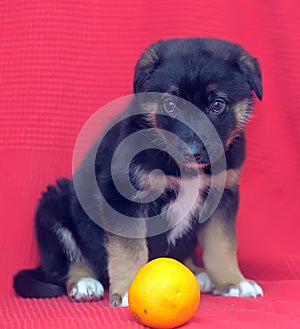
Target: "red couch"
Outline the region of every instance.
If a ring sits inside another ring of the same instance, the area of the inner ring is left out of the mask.
[[[37,248],[33,232],[33,214],[40,191],[58,177],[71,175],[72,153],[76,138],[85,121],[99,108],[108,102],[131,92],[134,63],[147,44],[161,38],[195,36],[209,36],[227,39],[241,44],[259,59],[263,70],[264,98],[262,103],[257,103],[254,116],[248,127],[247,161],[243,171],[241,186],[241,203],[238,217],[239,257],[242,270],[247,277],[254,278],[264,287],[265,296],[257,299],[238,299],[203,295],[197,315],[183,328],[300,328],[300,247],[299,238],[300,226],[299,213],[300,153],[300,61],[300,26],[299,22],[300,4],[298,0],[277,0],[267,1],[255,0],[207,1],[203,0],[173,1],[118,0],[114,1],[15,0],[0,2],[0,155],[0,195],[2,214],[0,233],[0,328],[143,328],[131,318],[128,308],[113,309],[108,307],[107,297],[103,302],[79,304],[69,302],[66,297],[46,300],[25,300],[16,296],[12,288],[12,277],[17,270],[35,266],[38,262]]]

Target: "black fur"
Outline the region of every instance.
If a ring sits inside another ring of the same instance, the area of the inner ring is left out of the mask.
[[[192,38],[161,41],[149,47],[137,63],[135,71],[134,93],[151,92],[159,92],[172,97],[177,96],[192,103],[208,117],[215,127],[226,150],[227,169],[237,169],[241,167],[245,157],[245,140],[243,129],[237,129],[236,116],[232,108],[245,99],[249,100],[249,107],[243,115],[248,116],[250,112],[253,98],[253,90],[260,100],[262,96],[261,73],[256,60],[248,55],[241,47],[224,41],[209,39]],[[54,297],[64,293],[69,264],[84,257],[105,289],[110,285],[107,270],[106,232],[86,215],[77,198],[72,180],[62,179],[54,186],[49,186],[47,191],[43,194],[36,212],[35,225],[41,260],[40,266],[35,270],[22,271],[14,277],[14,287],[17,293],[24,297]],[[212,164],[202,143],[182,124],[180,118],[186,114],[180,111],[177,118],[162,117],[161,100],[156,100],[159,104],[158,111],[155,115],[157,126],[171,131],[185,141],[189,148],[181,151],[172,141],[168,142],[158,133],[152,141],[153,147],[137,155],[133,161],[132,168],[142,168],[146,173],[159,168],[167,175],[176,177],[195,175],[195,170],[201,170],[205,175],[210,176]],[[129,216],[137,216],[146,208],[149,217],[160,213],[163,207],[175,199],[178,191],[169,188],[159,199],[142,206],[121,196],[116,189],[112,180],[110,164],[115,149],[124,138],[133,132],[154,126],[145,115],[137,115],[116,125],[103,140],[97,152],[95,169],[98,185],[107,201],[117,210]],[[178,238],[175,245],[169,244],[167,238],[168,232],[148,238],[149,259],[163,256],[172,257],[182,261],[193,252],[197,244],[196,233],[201,225],[195,218],[188,233]],[[225,220],[234,220],[238,202],[238,190],[226,190],[217,211],[222,211]],[[195,157],[197,162],[202,165],[201,169],[187,169],[180,173],[177,163],[167,154],[169,149],[181,156],[183,166],[188,157],[182,155],[189,151]],[[77,253],[70,255],[59,234],[62,230],[70,234],[77,247]],[[216,114],[211,111],[211,105],[214,99],[222,97],[226,100],[226,109],[224,113]],[[102,201],[95,198],[92,191],[85,191],[91,203],[96,205]],[[85,161],[76,174],[85,176]],[[236,135],[228,145],[229,138],[236,129]],[[140,106],[138,98],[131,106]],[[158,152],[158,144],[166,152]],[[217,150],[214,164],[219,161]],[[121,164],[118,172],[122,173],[124,169]],[[144,188],[135,180],[138,188]],[[176,104],[180,110],[182,104]],[[119,179],[123,179],[121,173]]]

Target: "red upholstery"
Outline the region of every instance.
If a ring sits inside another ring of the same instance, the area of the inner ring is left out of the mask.
[[[18,269],[32,267],[38,263],[36,243],[33,236],[33,213],[40,191],[58,177],[71,175],[72,151],[78,133],[89,116],[107,102],[130,93],[132,89],[132,78],[134,65],[139,55],[148,44],[161,38],[195,36],[212,36],[240,43],[259,59],[263,70],[264,100],[256,105],[254,116],[248,127],[247,161],[243,171],[241,186],[241,203],[238,221],[240,263],[245,275],[261,282],[265,290],[265,297],[253,300],[202,296],[199,311],[186,328],[293,328],[300,328],[300,250],[299,235],[300,131],[299,127],[300,111],[299,99],[300,91],[300,26],[299,22],[300,4],[298,0],[207,1],[203,0],[173,1],[118,0],[114,1],[17,0],[0,2],[0,198],[1,202],[0,243],[0,328],[142,328],[131,317],[127,309],[109,309],[106,301],[87,304],[72,304],[65,298],[50,300],[23,300],[15,296],[12,287],[12,276]]]

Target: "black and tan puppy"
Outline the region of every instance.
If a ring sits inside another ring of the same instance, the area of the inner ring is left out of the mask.
[[[258,296],[263,294],[262,289],[253,281],[245,279],[239,269],[236,252],[237,248],[235,223],[239,196],[239,176],[245,156],[244,128],[251,113],[254,92],[261,101],[262,97],[261,73],[257,61],[238,45],[215,39],[190,38],[160,41],[151,46],[143,53],[136,66],[134,81],[134,91],[136,96],[126,110],[135,112],[118,121],[97,145],[93,170],[101,196],[89,182],[89,155],[71,181],[66,179],[60,180],[43,194],[37,210],[35,224],[41,262],[37,269],[20,271],[14,278],[14,288],[22,297],[54,297],[66,293],[74,300],[96,300],[103,297],[104,289],[109,288],[111,306],[121,306],[132,279],[140,267],[153,258],[164,256],[180,260],[192,269],[196,275],[203,291],[228,296]],[[135,155],[129,166],[117,160],[114,170],[119,174],[112,178],[112,159],[117,148],[129,135],[142,131],[144,138],[136,138],[133,145],[121,146],[125,156],[132,148],[143,149]],[[114,184],[127,187],[128,177],[136,192],[131,200],[123,196]],[[203,269],[196,267],[192,261],[193,253],[198,244],[203,248]],[[219,194],[220,198],[215,197],[216,205],[211,212],[205,205],[209,195],[215,196]],[[100,218],[91,220],[86,209],[96,209]],[[145,201],[143,197],[162,189],[160,195]],[[142,218],[146,220],[123,222],[123,216],[130,218]],[[111,214],[107,203],[121,216]],[[79,196],[75,185],[79,183],[81,191]],[[147,148],[142,147],[147,139]],[[217,182],[212,189],[212,180]]]

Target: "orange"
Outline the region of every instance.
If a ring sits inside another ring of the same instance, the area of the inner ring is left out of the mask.
[[[198,307],[200,299],[200,290],[199,285],[195,276],[188,268],[181,263],[171,258],[158,258],[143,266],[136,275],[129,289],[128,293],[129,307],[135,319],[139,322],[147,326],[157,328],[175,328],[185,323],[192,318]]]

